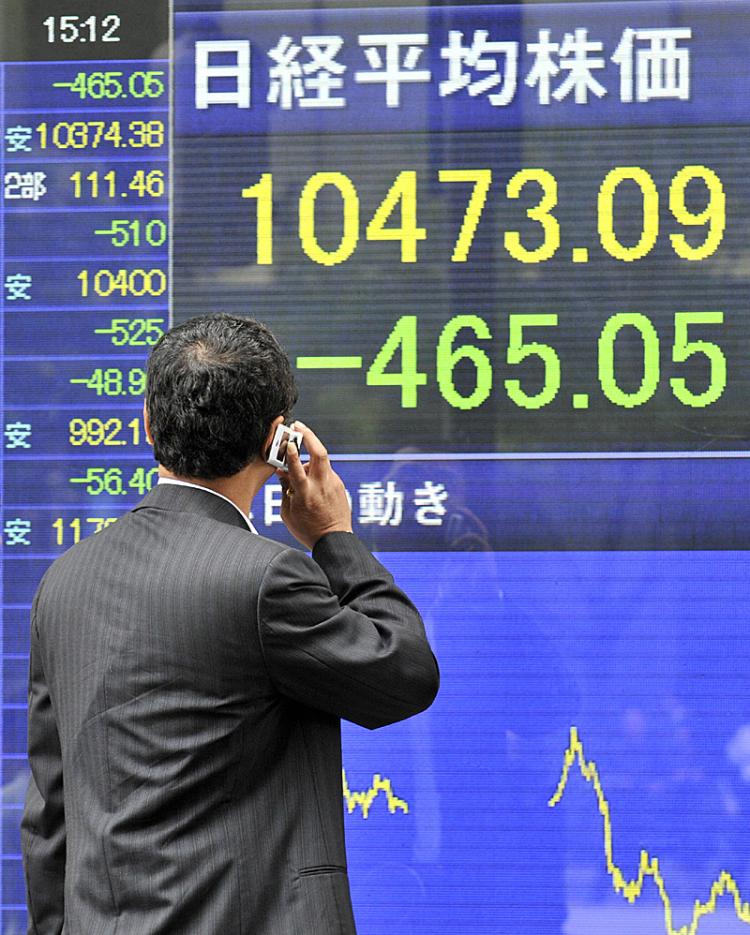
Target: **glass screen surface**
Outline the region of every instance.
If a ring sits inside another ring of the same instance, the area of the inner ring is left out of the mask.
[[[178,2],[174,4],[12,4],[3,10],[2,127],[3,660],[3,930],[26,930],[17,825],[26,781],[25,708],[29,605],[40,576],[56,555],[133,507],[156,481],[155,464],[140,421],[146,355],[168,325],[208,311],[250,315],[268,323],[290,355],[301,393],[296,413],[323,438],[351,495],[355,528],[420,608],[441,667],[442,691],[427,714],[373,733],[345,724],[343,794],[352,895],[360,933],[410,935],[736,935],[750,926],[747,827],[750,810],[750,691],[747,678],[747,437],[748,123],[747,2],[411,5]],[[280,518],[281,488],[272,479],[252,506],[259,533],[291,544]]]

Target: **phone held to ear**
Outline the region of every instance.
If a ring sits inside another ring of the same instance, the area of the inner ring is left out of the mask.
[[[287,455],[287,447],[290,440],[296,444],[298,451],[301,451],[302,439],[302,433],[294,430],[291,426],[280,424],[277,428],[270,448],[269,453],[266,459],[267,463],[278,469],[288,472]]]

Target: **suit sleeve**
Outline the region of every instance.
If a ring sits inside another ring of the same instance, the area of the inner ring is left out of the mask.
[[[59,935],[64,928],[64,888],[66,845],[61,747],[50,695],[43,668],[35,610],[36,599],[32,615],[29,689],[28,746],[31,771],[21,826],[22,851],[29,913],[28,935]]]
[[[330,533],[316,544],[312,560],[299,550],[289,549],[278,554],[267,567],[258,598],[258,622],[260,638],[269,674],[281,693],[295,700],[373,729],[406,718],[427,708],[435,698],[439,682],[437,662],[429,646],[420,614],[404,593],[396,587],[391,576],[354,534],[348,533]]]

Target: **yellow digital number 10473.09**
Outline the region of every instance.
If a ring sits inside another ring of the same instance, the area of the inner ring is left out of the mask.
[[[602,181],[597,195],[596,218],[600,246],[608,256],[625,263],[645,258],[656,245],[660,229],[659,192],[648,170],[637,167],[614,167]],[[344,172],[317,172],[304,183],[299,196],[299,240],[303,253],[314,263],[330,267],[342,264],[353,256],[361,240],[361,199],[354,181]],[[669,182],[668,208],[677,223],[686,227],[706,227],[704,239],[694,244],[680,231],[669,233],[669,240],[676,255],[684,260],[697,261],[710,257],[720,246],[726,225],[726,199],[721,180],[713,170],[700,164],[682,167]],[[525,212],[528,222],[523,230],[506,230],[501,241],[510,258],[525,264],[543,263],[556,255],[561,245],[561,228],[554,211],[558,204],[558,182],[546,168],[526,168],[515,173],[505,184],[505,197],[511,201],[534,196],[536,190],[539,197]],[[417,224],[418,178],[415,170],[400,171],[364,229],[367,241],[393,241],[400,244],[400,263],[415,263],[418,259],[418,243],[427,239],[427,229]],[[453,263],[466,263],[494,180],[491,169],[448,169],[437,172],[439,183],[470,186],[463,219],[450,259]],[[256,260],[259,265],[273,264],[274,228],[274,197],[272,173],[264,173],[256,184],[242,190],[242,198],[256,200]],[[616,197],[628,188],[640,198],[641,233],[635,243],[625,244],[616,232],[615,213]],[[338,243],[323,245],[319,237],[317,216],[318,198],[325,191],[329,204],[340,203],[340,230]],[[694,212],[686,205],[686,194],[691,182],[705,190],[705,206]]]

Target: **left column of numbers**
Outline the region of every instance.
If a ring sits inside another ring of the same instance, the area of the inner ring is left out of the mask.
[[[19,825],[28,775],[26,756],[26,705],[30,603],[39,580],[54,558],[84,537],[99,532],[134,505],[154,484],[157,474],[141,421],[146,355],[169,325],[169,182],[170,156],[168,6],[142,0],[125,4],[84,4],[74,4],[76,15],[59,16],[60,3],[39,3],[24,27],[40,34],[4,52],[0,75],[2,214],[0,226],[0,389],[2,409],[2,653],[0,741],[2,773],[2,853],[0,863],[1,931],[6,934],[26,932],[25,896],[20,849]]]

